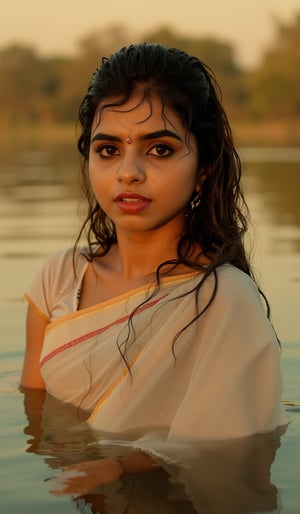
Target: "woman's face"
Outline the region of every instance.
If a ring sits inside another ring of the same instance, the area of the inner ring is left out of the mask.
[[[116,230],[137,231],[145,232],[167,227],[172,230],[177,226],[182,228],[185,212],[185,208],[195,191],[200,191],[197,144],[193,135],[187,133],[177,113],[169,107],[164,107],[164,117],[162,117],[162,104],[157,96],[151,96],[151,107],[146,99],[140,104],[141,98],[138,93],[122,106],[101,109],[101,103],[95,115],[92,126],[89,159],[89,177],[96,199],[109,218],[114,222]]]

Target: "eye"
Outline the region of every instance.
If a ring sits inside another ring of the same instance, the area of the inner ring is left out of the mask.
[[[114,157],[115,156],[120,155],[118,149],[113,145],[102,145],[95,150],[97,154],[104,158]]]
[[[148,155],[153,155],[159,157],[167,157],[173,154],[175,152],[174,151],[169,145],[160,143],[155,145],[148,151]]]

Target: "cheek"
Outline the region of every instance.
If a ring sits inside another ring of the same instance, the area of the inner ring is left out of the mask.
[[[88,175],[89,177],[89,181],[91,186],[94,191],[95,189],[95,175],[93,171],[93,169],[91,165],[89,165]]]
[[[177,187],[182,190],[182,192],[188,193],[192,194],[195,190],[198,178],[197,166],[197,162],[195,162],[195,159],[191,159],[183,165],[179,166],[175,176],[172,177],[170,182],[177,182]]]
[[[91,183],[98,183],[103,177],[103,171],[99,165],[99,157],[92,154],[90,157],[88,166],[88,170],[89,176]]]
[[[165,200],[167,197],[169,202],[177,205],[183,207],[187,205],[192,197],[196,187],[196,181],[195,174],[188,173],[186,169],[183,169],[179,177],[174,177],[169,180],[163,187],[164,194]]]
[[[104,187],[103,174],[101,174],[97,168],[98,167],[93,164],[93,161],[90,161],[89,166],[89,180],[90,184],[95,196],[99,202],[99,200],[101,195],[101,191],[103,191]]]

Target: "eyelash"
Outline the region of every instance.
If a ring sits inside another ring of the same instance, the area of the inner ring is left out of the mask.
[[[168,157],[174,153],[174,151],[168,144],[162,143],[157,143],[159,144],[155,144],[147,153],[149,155],[153,155],[156,157],[164,158]],[[163,148],[161,149],[167,150],[167,152],[163,154],[159,154],[158,151],[159,148]],[[155,149],[157,153],[154,153],[156,154],[150,153]]]
[[[113,157],[117,155],[119,155],[117,148],[113,145],[103,145],[101,146],[95,150],[98,155],[103,158],[108,158]],[[105,151],[108,153],[109,148],[110,150],[114,150],[114,153],[105,155],[102,153]]]
[[[147,151],[147,155],[151,155],[155,157],[164,158],[171,156],[174,152],[173,148],[171,148],[168,144],[162,143],[158,143],[149,148],[151,149]],[[121,155],[120,154],[116,146],[107,144],[101,146],[95,150],[97,154],[98,154],[103,158],[109,158],[117,156]],[[160,154],[159,151],[161,149],[165,152],[162,154]],[[110,154],[109,151],[113,151]]]

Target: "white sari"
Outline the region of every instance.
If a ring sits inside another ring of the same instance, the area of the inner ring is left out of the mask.
[[[144,303],[152,287],[142,287],[86,309],[77,310],[76,296],[88,264],[84,256],[78,254],[76,279],[72,271],[72,253],[69,249],[51,257],[40,271],[26,297],[39,313],[50,321],[46,333],[41,359],[41,369],[48,391],[60,400],[82,407],[90,412],[88,423],[105,439],[127,441],[145,448],[184,445],[191,442],[227,440],[271,431],[288,422],[280,401],[282,388],[280,361],[280,349],[273,330],[266,316],[256,286],[247,275],[230,265],[225,265],[218,269],[218,290],[214,301],[201,317],[181,334],[174,346],[175,359],[172,350],[174,338],[195,316],[195,295],[186,293],[194,288],[202,277],[194,273],[165,278],[158,293]],[[132,320],[134,331],[130,331],[126,355],[131,371],[130,375],[118,348],[126,339],[130,314],[137,308]],[[207,304],[213,289],[213,276],[202,286],[199,301],[200,310]]]

